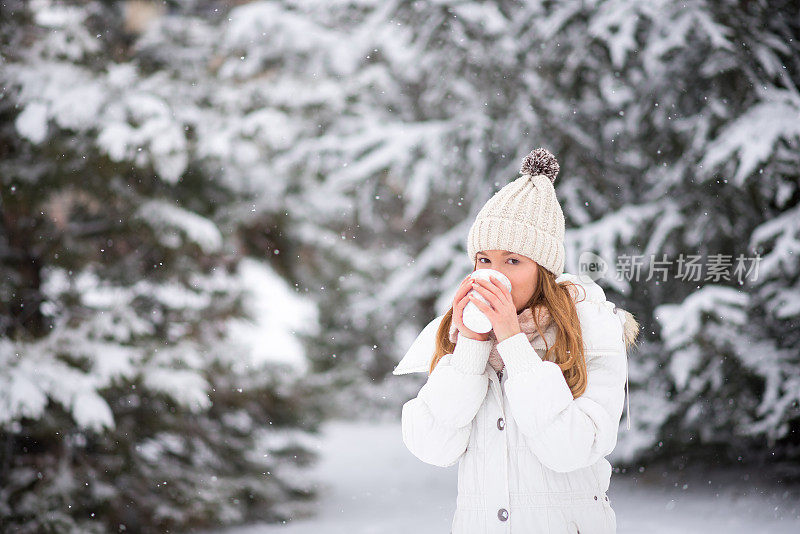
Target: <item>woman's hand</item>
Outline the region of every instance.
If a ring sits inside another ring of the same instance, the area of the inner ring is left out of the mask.
[[[452,306],[453,308],[452,321],[458,329],[460,333],[466,337],[482,341],[489,341],[489,333],[480,334],[473,331],[464,326],[462,318],[464,308],[470,300],[467,295],[472,288],[470,275],[465,278],[460,285],[455,295]]]
[[[468,299],[475,303],[480,310],[487,316],[493,326],[493,330],[498,343],[516,334],[521,332],[517,312],[511,294],[501,282],[497,281],[493,276],[489,281],[480,279],[473,280],[471,285],[488,301],[488,305],[476,297],[468,295]]]

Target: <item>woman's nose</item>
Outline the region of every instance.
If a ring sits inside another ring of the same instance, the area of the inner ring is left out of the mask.
[[[484,267],[479,267],[478,270],[481,269],[491,269],[498,272],[502,273],[506,278],[510,279],[509,273],[505,273],[504,269],[490,266],[486,266]]]

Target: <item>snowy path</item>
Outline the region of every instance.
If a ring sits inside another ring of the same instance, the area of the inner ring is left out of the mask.
[[[457,467],[439,468],[422,463],[407,451],[402,442],[399,423],[368,424],[361,422],[333,421],[323,426],[323,440],[328,446],[314,470],[321,483],[328,487],[321,489],[319,516],[312,520],[298,520],[285,525],[253,525],[222,530],[219,534],[403,534],[439,534],[448,532],[455,507]],[[683,482],[676,488],[673,483],[647,484],[643,475],[638,477],[613,474],[608,494],[617,515],[619,534],[703,533],[794,534],[800,532],[800,502],[798,488],[784,488],[764,482],[760,491],[741,481],[741,475],[727,474],[704,478],[711,478],[717,488],[701,487],[701,482]],[[724,491],[719,489],[719,481],[726,477],[740,482],[724,484]]]

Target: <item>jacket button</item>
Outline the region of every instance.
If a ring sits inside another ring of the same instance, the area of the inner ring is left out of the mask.
[[[594,500],[598,500],[598,496],[595,495],[594,498]]]
[[[606,495],[605,500],[608,501],[608,497]]]
[[[501,416],[497,421],[497,426],[499,430],[503,430],[504,428],[504,420]]]
[[[502,508],[498,510],[498,517],[500,521],[506,521],[508,518],[508,511],[504,508]]]

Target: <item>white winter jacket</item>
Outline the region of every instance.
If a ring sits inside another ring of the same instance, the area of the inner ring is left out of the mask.
[[[499,374],[486,362],[493,341],[478,341],[460,335],[453,353],[444,355],[416,396],[402,406],[402,438],[409,451],[426,463],[443,467],[459,462],[457,503],[451,534],[511,533],[516,534],[608,534],[616,532],[616,516],[607,497],[612,465],[604,458],[614,449],[624,401],[627,372],[626,345],[623,328],[628,314],[605,299],[604,291],[598,285],[564,272],[556,281],[571,280],[585,288],[586,300],[576,303],[584,341],[588,378],[587,390],[575,400],[557,364],[544,360],[544,342],[538,335],[531,343],[523,332],[501,341],[496,347],[506,365]],[[442,315],[427,325],[393,373],[428,372]],[[551,347],[556,334],[552,327],[544,333]]]

